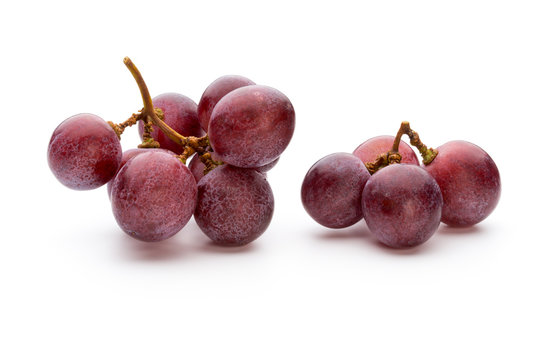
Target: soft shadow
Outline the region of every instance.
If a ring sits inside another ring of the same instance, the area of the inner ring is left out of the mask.
[[[175,260],[186,256],[186,249],[177,241],[176,236],[166,240],[155,242],[146,242],[135,239],[125,234],[124,233],[122,239],[123,247],[122,252],[124,256],[131,260],[144,261],[154,261]]]
[[[451,235],[470,234],[479,234],[485,232],[485,228],[482,226],[478,224],[474,226],[466,227],[451,227],[447,225],[443,224],[441,224],[441,225],[437,231],[437,233],[443,236]]]
[[[228,254],[232,253],[237,254],[248,253],[252,253],[258,249],[257,243],[252,242],[243,246],[224,246],[218,245],[214,243],[207,238],[206,240],[200,247],[201,250],[210,253],[224,253]]]
[[[360,238],[367,238],[372,236],[364,221],[353,225],[347,228],[341,229],[325,229],[321,231],[316,231],[315,236],[322,240],[328,241],[347,240],[356,240]]]
[[[387,254],[394,256],[400,256],[415,255],[424,254],[430,252],[433,248],[432,244],[429,239],[428,241],[415,247],[409,248],[405,248],[399,249],[390,247],[384,244],[377,241],[372,242],[373,246],[377,248],[380,252],[381,250]]]

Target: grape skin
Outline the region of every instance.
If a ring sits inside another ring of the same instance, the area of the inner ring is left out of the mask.
[[[200,126],[197,113],[197,105],[194,101],[183,95],[176,93],[164,93],[153,98],[153,104],[155,108],[159,108],[163,111],[164,115],[163,121],[181,135],[186,136],[191,136],[200,137],[204,135],[204,131]],[[160,148],[170,150],[178,154],[182,154],[183,150],[182,146],[174,142],[155,125],[153,125],[152,137],[160,144]],[[139,120],[138,129],[141,140],[144,132],[144,122]]]
[[[216,244],[224,246],[243,246],[258,238],[269,226],[274,211],[274,197],[270,186],[263,175],[255,170],[238,168],[228,165],[224,165],[216,168],[203,177],[198,184],[198,199],[194,217],[201,230]]]
[[[74,190],[88,190],[97,188],[108,182],[114,175],[119,167],[122,155],[121,144],[114,130],[101,118],[92,114],[83,113],[71,117],[62,122],[54,131],[51,137],[48,148],[48,163],[52,172],[61,183]]]
[[[116,175],[125,164],[132,158],[143,153],[151,151],[155,151],[168,153],[172,155],[176,155],[175,153],[169,150],[158,148],[134,148],[126,151],[122,154],[122,158],[117,172],[113,178],[107,183],[107,191],[110,199],[111,195],[112,187]]]
[[[179,160],[168,153],[152,151],[134,157],[125,164],[115,178],[111,194],[111,202],[113,213],[118,224],[128,235],[140,240],[150,242],[159,241],[169,238],[182,229],[189,220],[194,211],[196,205],[197,191],[195,179],[187,167]]]
[[[197,183],[199,182],[201,178],[205,175],[204,172],[206,167],[205,164],[200,161],[199,155],[195,154],[191,159],[189,163],[188,167],[194,176],[195,179]]]
[[[375,161],[378,155],[388,152],[392,149],[395,137],[387,135],[383,135],[369,139],[360,145],[354,150],[353,154],[362,160],[363,163],[366,163]],[[410,164],[419,165],[418,159],[413,149],[405,142],[401,139],[398,149],[399,154],[402,156],[401,163],[404,164]]]
[[[308,171],[302,185],[301,196],[304,207],[310,216],[321,225],[331,228],[342,228],[350,226],[361,220],[363,216],[361,201],[363,189],[370,176],[368,171],[360,159],[348,153],[336,153],[327,156],[315,163]]]
[[[195,178],[198,183],[203,176],[205,176],[204,172],[206,167],[200,160],[199,154],[195,154],[191,159],[188,166]],[[280,158],[278,158],[268,164],[253,169],[261,173],[265,174],[275,166]],[[211,154],[215,161],[217,160],[215,154]]]
[[[209,85],[204,92],[199,102],[198,109],[198,116],[201,127],[206,131],[208,131],[208,126],[213,109],[223,96],[236,89],[244,86],[255,85],[255,83],[249,79],[238,75],[227,75],[219,78]]]
[[[378,241],[392,248],[405,248],[420,245],[429,239],[436,231],[440,223],[443,201],[442,194],[436,182],[422,167],[409,164],[393,164],[379,170],[366,183],[362,196],[362,207],[365,220],[370,231],[374,234]]]
[[[288,98],[277,90],[266,86],[256,85],[251,85],[236,89],[223,97],[214,108],[209,125],[208,133],[210,142],[214,151],[224,162],[238,167],[251,168],[258,167],[269,163],[279,157],[288,145],[293,135],[295,123],[295,116],[293,107]]]
[[[441,221],[450,226],[461,227],[471,226],[484,220],[495,208],[499,200],[501,192],[501,185],[500,174],[494,161],[483,149],[471,143],[464,141],[451,141],[437,148],[438,154],[435,158],[425,169],[435,178],[441,189],[444,201]]]

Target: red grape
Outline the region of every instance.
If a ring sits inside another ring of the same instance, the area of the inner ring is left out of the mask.
[[[330,228],[343,228],[354,224],[361,220],[363,216],[361,204],[362,191],[370,176],[368,171],[360,159],[348,153],[336,153],[327,156],[315,163],[307,173],[302,185],[301,196],[304,207],[310,216],[320,224]]]
[[[182,229],[189,220],[195,209],[197,194],[195,179],[187,167],[179,160],[168,153],[152,151],[134,157],[125,164],[116,176],[111,193],[111,202],[114,215],[119,226],[129,235],[140,240],[150,242],[163,240],[172,236]]]
[[[164,93],[154,98],[153,103],[154,107],[159,108],[163,111],[164,115],[163,121],[177,132],[184,136],[193,136],[200,137],[204,135],[204,132],[200,126],[197,113],[197,105],[194,101],[183,95],[175,93]],[[183,153],[183,147],[174,142],[155,125],[151,134],[154,139],[159,142],[161,148],[170,150],[178,154]],[[141,139],[144,131],[144,125],[142,121],[139,121],[139,132]]]
[[[293,107],[288,98],[277,90],[266,86],[256,85],[251,85],[236,89],[226,95],[218,102],[213,111],[209,125],[208,133],[210,142],[215,153],[225,162],[235,166],[247,168],[258,167],[269,163],[279,157],[291,140],[295,124],[295,116]]]
[[[204,92],[199,102],[198,109],[198,116],[201,127],[206,131],[208,131],[208,126],[212,112],[215,106],[223,96],[236,89],[244,86],[255,85],[255,83],[245,77],[236,75],[227,75],[219,78],[209,85]]]
[[[366,163],[375,161],[378,155],[385,153],[391,150],[394,142],[394,137],[387,135],[374,137],[364,142],[354,150],[353,154],[362,160],[363,163]],[[405,142],[401,140],[398,150],[401,156],[402,156],[401,163],[419,165],[418,159],[413,149]]]
[[[422,167],[409,164],[393,164],[379,170],[366,182],[362,196],[362,206],[365,220],[370,230],[381,243],[394,248],[403,248],[416,246],[428,240],[439,227],[443,203],[442,195],[436,181]]]
[[[437,148],[438,154],[435,158],[425,169],[435,178],[441,189],[444,201],[441,221],[451,226],[462,227],[474,225],[485,219],[495,208],[500,197],[501,189],[501,182],[499,172],[495,163],[489,155],[481,148],[471,143],[464,141],[451,141]]]
[[[119,139],[113,129],[101,118],[92,114],[79,114],[71,117],[62,122],[53,133],[48,146],[48,162],[51,170],[60,182],[71,189],[80,190],[86,190],[98,188],[108,182],[114,175],[119,167],[122,155],[122,151]]]
[[[191,159],[188,166],[193,175],[197,183],[199,182],[201,178],[205,175],[204,172],[206,167],[205,165],[200,159],[198,154],[195,154]]]
[[[242,246],[258,238],[266,229],[269,225],[273,214],[274,206],[274,200],[271,188],[263,175],[255,170],[238,168],[227,165],[223,165],[216,168],[203,177],[198,184],[198,201],[194,216],[197,223],[204,233],[216,244],[227,246]]]
[[[151,151],[165,152],[175,156],[175,153],[169,150],[158,148],[134,148],[128,150],[123,153],[120,165],[117,172],[132,158],[143,153]],[[114,182],[114,176],[107,184],[107,191],[110,199],[111,194],[112,186]]]

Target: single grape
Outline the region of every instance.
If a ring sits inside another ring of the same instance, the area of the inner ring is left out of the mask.
[[[101,118],[95,115],[85,113],[72,116],[64,121],[54,130],[48,146],[48,163],[52,172],[61,183],[74,190],[88,190],[97,188],[108,182],[114,175],[119,167],[122,155],[121,145],[118,137],[112,128]]]
[[[424,167],[434,178],[440,186],[444,201],[441,221],[450,226],[460,227],[471,226],[485,219],[495,208],[499,200],[501,192],[501,182],[498,168],[490,156],[481,148],[471,143],[464,141],[451,141],[437,148],[438,154],[432,162]]]
[[[353,155],[361,159],[363,163],[366,163],[375,161],[378,155],[385,153],[391,150],[394,142],[394,137],[387,135],[374,137],[364,142],[354,150]],[[398,148],[398,153],[402,156],[401,163],[404,164],[410,164],[419,165],[418,159],[413,149],[405,142],[402,139]]]
[[[117,172],[132,158],[138,155],[151,151],[165,152],[172,155],[176,155],[175,153],[169,150],[158,148],[134,148],[126,151],[122,154],[122,158]],[[107,184],[107,191],[110,199],[111,195],[111,192],[115,177],[113,177]]]
[[[197,194],[196,182],[188,168],[179,160],[168,153],[152,151],[134,157],[127,162],[116,176],[111,193],[111,204],[115,218],[120,227],[129,235],[140,240],[150,242],[163,240],[172,236],[182,229],[189,220],[195,209]]]
[[[205,165],[200,159],[198,154],[195,154],[191,159],[189,163],[188,167],[194,176],[195,179],[197,183],[199,182],[201,178],[205,175],[204,172],[206,167]]]
[[[327,156],[315,163],[309,170],[303,182],[301,190],[301,197],[305,209],[312,218],[322,225],[331,228],[343,228],[354,224],[361,220],[363,216],[361,201],[363,189],[370,176],[368,171],[360,159],[348,153],[337,153]]]
[[[370,230],[381,243],[393,248],[404,248],[416,246],[425,242],[434,234],[440,223],[443,201],[442,195],[437,183],[422,167],[409,164],[393,164],[379,170],[367,181],[362,196],[362,207],[365,220]]]
[[[201,230],[216,244],[226,246],[239,246],[246,245],[260,236],[269,226],[274,211],[274,200],[271,188],[263,175],[255,170],[238,168],[227,165],[223,165],[216,168],[203,177],[198,184],[198,200],[194,217]]]
[[[199,102],[198,109],[198,116],[201,127],[206,131],[208,131],[208,125],[214,108],[221,98],[230,92],[238,88],[250,85],[255,85],[254,82],[242,76],[234,75],[227,75],[219,78],[209,85],[204,92]]]
[[[209,139],[214,151],[224,162],[239,167],[249,168],[258,167],[269,163],[279,157],[291,140],[295,124],[295,115],[293,107],[288,98],[277,90],[266,86],[256,85],[251,85],[236,89],[224,96],[216,105],[212,113],[208,131]]]
[[[153,104],[155,108],[160,108],[163,112],[164,116],[163,121],[177,132],[184,136],[193,136],[200,137],[204,135],[204,132],[200,126],[197,113],[197,105],[194,101],[183,95],[175,93],[165,93],[153,98]],[[155,125],[151,134],[154,139],[159,142],[161,148],[170,150],[180,155],[183,151],[182,146],[174,142]],[[139,121],[138,127],[141,140],[144,132],[144,125],[142,121]]]

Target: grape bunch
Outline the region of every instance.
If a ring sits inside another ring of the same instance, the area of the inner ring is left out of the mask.
[[[48,148],[48,163],[53,173],[62,184],[74,190],[91,190],[106,184],[114,216],[121,229],[133,238],[148,242],[160,241],[169,238],[179,232],[193,216],[200,229],[216,244],[226,246],[243,246],[258,238],[269,226],[274,210],[274,197],[265,173],[275,166],[292,137],[295,125],[295,114],[292,104],[284,94],[271,87],[259,85],[242,76],[224,76],[212,82],[204,92],[198,104],[185,96],[175,93],[167,93],[151,98],[141,74],[128,57],[123,60],[139,86],[144,105],[142,110],[121,123],[107,122],[94,114],[78,114],[67,119],[54,130]],[[137,124],[142,142],[139,147],[122,152],[120,138],[125,128]],[[190,157],[189,167],[185,164]]]
[[[465,141],[451,141],[435,149],[429,148],[422,143],[417,133],[411,129],[409,122],[403,122],[395,138],[391,136],[380,136],[367,140],[356,148],[353,153],[337,153],[329,155],[315,163],[306,174],[301,189],[301,197],[305,210],[315,221],[328,228],[344,228],[352,225],[364,218],[369,229],[380,243],[392,248],[410,248],[424,243],[436,232],[441,222],[453,227],[466,227],[475,225],[485,219],[496,208],[501,192],[501,180],[496,164],[482,148]],[[408,135],[411,144],[418,149],[422,157],[421,165],[413,148],[400,139],[404,135]]]

